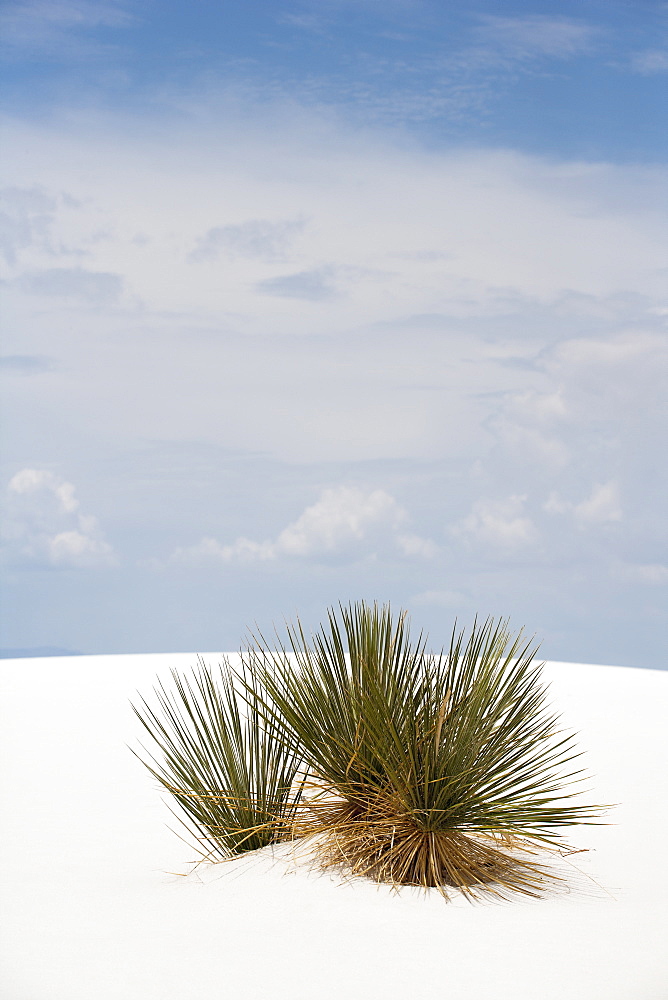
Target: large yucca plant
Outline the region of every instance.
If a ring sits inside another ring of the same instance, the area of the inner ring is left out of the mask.
[[[168,764],[152,769],[207,838],[213,852],[229,855],[289,837],[310,839],[320,864],[397,885],[461,889],[466,895],[518,891],[537,896],[550,876],[538,848],[559,846],[563,826],[594,821],[601,809],[573,802],[572,784],[583,776],[574,766],[574,737],[558,732],[558,717],[548,709],[532,642],[510,633],[506,622],[475,623],[469,636],[455,630],[447,653],[429,654],[423,635],[411,642],[404,612],[393,618],[390,608],[360,603],[330,611],[327,624],[308,639],[299,624],[288,628],[288,642],[268,644],[261,635],[253,636],[234,678],[228,663],[216,687],[212,674],[200,664],[199,696],[216,709],[201,717],[192,687],[175,676],[179,704],[188,725],[174,711],[174,700],[160,692],[167,725],[154,712],[141,719],[160,745]],[[239,705],[240,692],[246,705],[243,725]]]
[[[319,860],[384,882],[432,887],[454,886],[466,892],[516,890],[535,894],[544,883],[548,872],[534,857],[536,845],[558,845],[560,828],[593,820],[600,810],[571,801],[575,793],[563,789],[583,776],[570,765],[575,758],[574,737],[558,733],[558,718],[548,710],[533,645],[520,635],[512,637],[505,622],[475,624],[468,638],[455,631],[447,654],[428,654],[422,635],[411,644],[404,613],[394,621],[389,608],[359,604],[329,612],[329,622],[309,641],[299,625],[289,629],[288,651],[272,652],[260,636],[246,652],[250,695],[262,697],[266,713],[291,749],[302,755],[309,773],[308,789],[296,817],[294,835],[315,836]]]

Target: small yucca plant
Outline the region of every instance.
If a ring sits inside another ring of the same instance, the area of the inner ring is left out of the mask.
[[[431,655],[422,636],[411,642],[404,612],[394,619],[389,608],[361,603],[330,611],[328,624],[309,640],[299,625],[288,629],[288,644],[272,650],[260,635],[241,656],[242,667],[234,680],[228,668],[222,675],[225,713],[203,717],[192,709],[194,691],[178,680],[178,696],[198,734],[194,740],[174,714],[173,705],[163,691],[160,704],[169,711],[167,728],[152,712],[147,725],[166,755],[167,767],[152,770],[222,854],[248,850],[289,836],[310,838],[320,863],[390,884],[459,889],[469,895],[515,891],[538,895],[550,876],[535,848],[559,845],[561,827],[595,820],[601,808],[574,803],[570,786],[583,774],[570,768],[575,757],[574,737],[558,733],[558,718],[548,710],[533,646],[519,635],[512,637],[505,622],[475,624],[468,638],[455,631],[447,654]],[[205,673],[207,703],[216,707],[220,698],[210,673]],[[272,769],[259,797],[260,770],[272,761]],[[241,725],[237,690],[243,693],[248,721]]]
[[[161,682],[156,690],[159,711],[152,709],[142,697],[142,709],[132,706],[150,736],[161,761],[153,754],[143,761],[164,788],[173,794],[180,809],[181,821],[196,839],[203,857],[225,859],[290,837],[300,794],[300,785],[297,775],[300,760],[275,731],[274,725],[260,714],[258,700],[248,694],[249,686],[244,684],[245,694],[242,698],[229,665],[225,660],[215,672],[200,659],[191,681],[172,671],[175,693],[168,693]],[[243,668],[239,676],[240,684],[244,682]]]

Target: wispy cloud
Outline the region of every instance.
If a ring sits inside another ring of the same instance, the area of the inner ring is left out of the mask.
[[[660,563],[629,563],[619,562],[613,565],[613,570],[616,577],[628,583],[652,587],[659,587],[668,585],[668,566]]]
[[[533,15],[518,17],[479,15],[480,25],[477,31],[478,40],[486,45],[490,56],[494,53],[520,61],[544,58],[568,59],[591,50],[595,41],[600,35],[600,29],[578,20],[547,15]]]
[[[90,52],[91,45],[97,49],[97,44],[89,40],[84,41],[86,33],[103,28],[112,29],[127,28],[137,21],[123,0],[14,0],[10,0],[0,14],[0,30],[5,47],[38,52],[53,60],[63,59],[75,52]]]
[[[39,355],[7,355],[0,357],[0,371],[24,376],[37,375],[53,370],[54,366],[54,360],[48,357]]]
[[[649,49],[634,53],[631,58],[631,67],[633,71],[642,75],[649,76],[668,72],[668,48],[662,49]]]
[[[568,409],[562,387],[555,391],[539,392],[534,389],[509,394],[501,404],[497,413],[489,419],[488,426],[506,455],[512,455],[516,461],[531,462],[556,471],[563,469],[568,463],[572,453],[563,436],[563,424],[568,415]]]
[[[9,265],[16,264],[20,251],[38,244],[48,248],[48,235],[55,216],[57,199],[38,186],[27,188],[17,186],[0,189],[0,251]]]
[[[116,302],[120,297],[123,287],[123,280],[120,275],[106,272],[95,272],[80,268],[50,268],[29,272],[22,276],[19,283],[22,290],[31,295],[72,298],[95,304],[108,304]]]
[[[257,283],[255,287],[262,294],[284,298],[299,299],[310,301],[321,301],[333,298],[337,295],[337,289],[333,279],[335,271],[330,267],[321,267],[311,270],[265,279]]]
[[[271,261],[283,257],[295,236],[304,229],[305,223],[302,219],[273,222],[268,220],[250,220],[243,223],[213,227],[197,240],[195,247],[188,257],[191,262],[206,262],[215,260],[222,254],[234,257],[238,256]]]
[[[626,332],[620,332],[605,338],[595,338],[585,337],[564,339],[555,349],[552,355],[555,361],[581,367],[593,367],[604,366],[608,368],[663,354],[666,348],[665,339],[662,335],[645,330],[637,330]]]
[[[447,610],[456,609],[467,603],[468,599],[462,592],[454,590],[440,589],[435,589],[418,593],[410,598],[410,604],[418,606],[432,606],[449,609]]]
[[[331,21],[319,10],[317,14],[310,11],[305,11],[298,13],[284,11],[278,14],[277,19],[279,23],[285,24],[303,31],[310,32],[317,34],[323,34]]]

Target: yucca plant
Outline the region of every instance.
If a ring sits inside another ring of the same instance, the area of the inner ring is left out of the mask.
[[[441,888],[456,887],[466,893],[518,891],[538,895],[550,874],[536,858],[536,846],[560,844],[560,828],[594,820],[601,809],[571,802],[576,792],[563,790],[583,775],[570,769],[575,758],[574,737],[558,733],[558,717],[549,711],[532,643],[510,634],[506,621],[475,624],[468,638],[455,631],[447,654],[428,654],[423,636],[411,643],[404,613],[393,620],[390,608],[361,603],[330,612],[328,624],[308,641],[300,625],[288,630],[288,649],[270,650],[260,635],[245,653],[247,696],[262,701],[264,714],[288,750],[303,757],[310,778],[295,817],[293,836],[313,836],[319,861],[383,882]]]
[[[275,724],[261,712],[258,700],[251,695],[242,666],[236,682],[229,663],[225,660],[215,671],[200,659],[191,679],[172,671],[175,692],[170,694],[161,682],[155,690],[159,708],[153,709],[142,697],[141,708],[132,706],[152,740],[153,750],[143,761],[160,784],[173,795],[179,807],[181,821],[196,839],[202,857],[219,861],[290,837],[301,792],[298,774],[300,759],[275,730]],[[240,682],[245,693],[240,697]]]
[[[470,897],[516,891],[538,896],[552,876],[541,858],[541,849],[561,846],[563,827],[596,821],[602,808],[575,803],[574,783],[583,780],[572,735],[560,733],[558,717],[549,710],[533,643],[510,633],[507,622],[490,620],[474,625],[469,635],[455,629],[447,652],[429,653],[422,633],[412,642],[404,612],[394,618],[389,607],[361,603],[330,610],[327,624],[308,639],[299,623],[287,629],[288,641],[267,643],[261,634],[252,637],[235,671],[226,660],[216,674],[201,661],[192,681],[173,673],[176,694],[157,689],[159,709],[135,709],[163,756],[146,764],[162,785],[172,793],[210,858],[225,858],[289,838],[309,840],[320,864],[391,884],[461,890]]]

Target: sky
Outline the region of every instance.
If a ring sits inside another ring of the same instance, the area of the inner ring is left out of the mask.
[[[297,616],[314,629],[332,604],[367,598],[405,609],[438,649],[448,642],[453,625],[493,614],[538,637],[543,657],[556,660],[664,668],[667,565],[666,494],[668,3],[643,0],[451,3],[447,0],[191,0],[7,0],[0,9],[3,66],[1,199],[3,596],[2,643],[5,655],[56,650],[103,653],[235,650],[255,623],[266,632]]]

